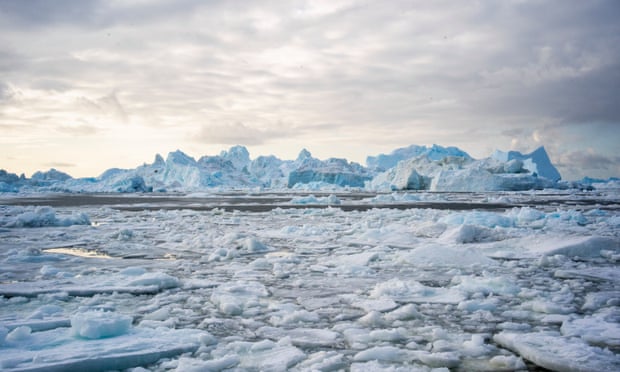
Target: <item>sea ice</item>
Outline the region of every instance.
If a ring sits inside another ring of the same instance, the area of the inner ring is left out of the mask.
[[[14,330],[21,333],[20,337],[7,338],[2,346],[2,353],[0,353],[0,368],[7,370],[43,371],[78,370],[89,370],[96,371],[125,369],[157,362],[162,359],[197,350],[200,345],[201,331],[186,329],[175,330],[135,328],[112,337],[87,340],[74,337],[66,327],[52,330],[32,333]]]
[[[620,369],[620,356],[607,349],[591,346],[578,338],[572,337],[563,337],[556,334],[540,332],[528,333],[520,333],[500,332],[493,337],[494,341],[501,345],[518,353],[524,358],[529,360],[542,367],[557,371],[576,371],[580,372],[601,371],[616,371]]]

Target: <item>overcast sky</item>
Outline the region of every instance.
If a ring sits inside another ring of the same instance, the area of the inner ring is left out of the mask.
[[[365,158],[411,144],[457,146],[477,158],[489,156],[494,149],[530,151],[543,144],[565,179],[620,176],[620,0],[498,1],[292,1],[0,0],[0,167],[19,174],[54,167],[75,176],[96,176],[110,167],[132,168],[177,148],[195,157],[215,154],[236,144],[247,145],[252,157],[270,154],[292,160],[304,146],[319,158],[342,157],[365,164]]]

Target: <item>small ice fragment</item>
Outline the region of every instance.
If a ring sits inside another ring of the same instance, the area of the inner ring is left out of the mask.
[[[360,352],[356,354],[352,359],[356,362],[360,362],[376,360],[379,361],[400,362],[404,362],[408,360],[408,351],[392,346],[377,346]]]
[[[11,342],[20,341],[26,340],[30,338],[31,334],[32,331],[30,327],[26,326],[19,326],[14,329],[9,333],[6,336],[6,340]]]
[[[71,331],[74,336],[90,339],[97,339],[118,336],[127,333],[131,327],[132,317],[112,312],[96,311],[89,311],[87,312],[74,314],[71,318]]]
[[[497,355],[490,359],[489,363],[492,368],[499,370],[524,370],[527,368],[525,364],[521,358],[513,355],[506,356],[504,355]]]

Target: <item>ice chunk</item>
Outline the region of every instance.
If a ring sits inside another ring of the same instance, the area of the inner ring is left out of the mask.
[[[493,349],[493,347],[487,344],[485,344],[483,335],[479,334],[472,334],[470,340],[465,340],[462,344],[461,352],[465,355],[471,357],[478,357],[489,354]]]
[[[178,278],[172,276],[165,273],[157,272],[153,272],[151,273],[145,273],[139,276],[134,279],[128,280],[130,281],[126,284],[131,287],[148,286],[154,286],[160,289],[166,289],[178,287],[181,284]]]
[[[11,227],[15,228],[24,227],[37,227],[60,226],[83,225],[90,225],[91,223],[87,215],[83,213],[78,213],[64,218],[58,217],[55,209],[50,207],[29,207],[25,208],[21,207],[13,207],[8,209],[8,216],[0,217],[0,227]]]
[[[515,279],[508,276],[455,276],[452,280],[452,284],[456,284],[455,288],[469,294],[480,293],[484,295],[496,294],[501,295],[514,295],[520,292],[520,287],[514,284],[515,283]]]
[[[375,299],[352,299],[352,306],[354,306],[363,309],[368,312],[376,311],[381,312],[389,311],[395,309],[399,305],[390,298],[377,298]]]
[[[295,368],[304,371],[333,371],[344,370],[347,365],[343,355],[333,351],[320,351],[310,355]]]
[[[607,250],[620,251],[620,243],[616,240],[608,237],[592,236],[578,236],[572,237],[569,236],[542,242],[536,247],[531,249],[548,256],[559,255],[564,255],[570,257],[601,257],[601,252]]]
[[[317,313],[307,311],[303,309],[297,310],[288,310],[282,309],[282,311],[278,312],[272,316],[269,320],[270,323],[277,326],[288,325],[303,323],[312,323],[317,322],[321,319]]]
[[[119,370],[155,363],[161,359],[173,357],[180,354],[196,351],[200,345],[201,331],[186,329],[181,330],[136,328],[127,333],[113,337],[85,340],[81,338],[71,337],[66,329],[60,328],[48,331],[32,333],[26,340],[6,340],[0,349],[0,369],[31,371],[57,371],[90,370],[94,371]]]
[[[133,318],[129,316],[112,312],[96,311],[88,311],[90,312],[77,313],[71,316],[71,331],[73,335],[84,338],[91,339],[95,339],[118,336],[126,333],[129,331]]]
[[[30,338],[31,334],[32,331],[30,327],[26,326],[19,326],[14,329],[8,333],[6,337],[6,341],[12,342],[16,342],[28,340]]]
[[[270,295],[265,286],[257,282],[234,282],[222,284],[215,289],[211,296],[211,301],[216,304],[222,313],[230,315],[241,315],[245,310],[253,307],[262,306],[260,299]]]
[[[569,270],[564,270],[560,269],[555,271],[554,276],[557,278],[584,278],[597,281],[603,281],[620,282],[620,271],[615,267],[587,267],[585,268],[581,268]]]
[[[370,292],[371,297],[380,299],[385,298],[397,301],[410,302],[435,303],[458,303],[465,299],[461,292],[453,288],[429,287],[422,284],[414,280],[404,281],[395,278],[387,281],[378,283]]]
[[[294,197],[290,202],[291,204],[310,205],[337,205],[342,204],[340,200],[336,195],[332,194],[326,197],[317,197],[313,195]]]
[[[391,311],[384,316],[389,320],[406,320],[418,318],[422,317],[421,313],[417,309],[416,305],[412,304],[408,304]]]
[[[439,240],[443,242],[464,244],[465,243],[471,243],[487,241],[493,236],[493,231],[485,227],[464,224],[447,230],[440,236]]]
[[[341,340],[340,334],[336,332],[324,329],[310,328],[295,328],[288,330],[282,330],[278,328],[270,327],[262,327],[257,330],[257,334],[263,337],[277,340],[286,337],[288,337],[293,345],[306,348],[321,347],[332,347]]]
[[[591,292],[586,295],[585,302],[581,309],[585,310],[596,310],[601,308],[605,306],[620,306],[620,291],[604,291],[602,292]]]
[[[412,353],[417,359],[421,361],[425,364],[431,367],[438,368],[444,367],[451,368],[456,368],[460,363],[460,353],[455,351],[434,352],[418,351],[413,351]]]
[[[220,358],[208,360],[204,360],[192,358],[182,357],[179,360],[175,371],[180,372],[192,372],[215,371],[227,370],[227,369],[235,367],[241,361],[238,355],[227,355]]]
[[[397,262],[403,261],[410,264],[419,265],[442,267],[497,266],[496,262],[485,255],[478,249],[471,247],[461,248],[435,244],[429,244],[410,251],[399,252],[395,254]]]
[[[410,357],[407,350],[402,349],[392,346],[377,346],[357,353],[352,359],[356,362],[360,362],[376,360],[377,361],[402,362],[408,361]]]
[[[468,225],[485,227],[489,228],[502,227],[512,227],[514,224],[514,219],[500,214],[498,213],[482,211],[473,211],[471,212],[462,212],[452,213],[439,219],[439,223],[444,223],[448,225]]]
[[[501,370],[507,371],[522,370],[526,370],[526,366],[522,359],[516,356],[512,355],[498,355],[493,357],[489,360],[489,364],[492,369],[500,371]]]
[[[146,294],[155,294],[163,290],[180,286],[181,282],[177,278],[161,272],[150,272],[138,276],[132,275],[107,275],[103,276],[95,275],[88,275],[66,278],[61,282],[54,280],[42,280],[30,282],[24,282],[0,284],[0,294],[9,297],[23,296],[24,297],[35,297],[41,294],[55,293],[64,292],[71,296],[93,296],[97,294],[118,292],[119,293]]]
[[[285,371],[305,358],[305,353],[296,347],[292,345],[289,338],[284,338],[277,342],[278,343],[268,340],[264,340],[256,342],[237,341],[222,345],[212,352],[213,359],[219,359],[228,356],[235,356],[239,358],[238,368],[244,370]]]
[[[618,322],[618,314],[614,314],[596,313],[596,314],[582,318],[564,321],[561,327],[561,333],[565,336],[576,336],[581,338],[590,344],[601,346],[616,347],[620,346],[620,325]]]
[[[243,244],[243,248],[249,253],[257,253],[262,252],[269,251],[269,248],[264,244],[257,239],[252,237],[249,237],[244,240]]]
[[[554,334],[541,332],[533,333],[519,333],[501,332],[493,337],[494,341],[506,348],[510,349],[539,366],[556,371],[581,371],[585,372],[596,371],[615,371],[620,370],[620,356],[609,350],[589,345],[580,339],[573,337],[564,337]]]

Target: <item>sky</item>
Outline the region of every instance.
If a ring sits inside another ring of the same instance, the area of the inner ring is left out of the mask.
[[[30,175],[36,170],[59,169],[75,177],[96,176],[111,167],[132,168],[178,149],[192,156],[214,155],[236,144],[246,145],[252,157],[271,154],[292,160],[305,147],[317,158],[339,157],[365,164],[366,156],[389,152],[411,144],[457,146],[476,158],[488,157],[495,149],[529,152],[543,145],[565,180],[620,175],[620,1],[610,0],[345,1],[91,0],[0,0],[0,169]]]

